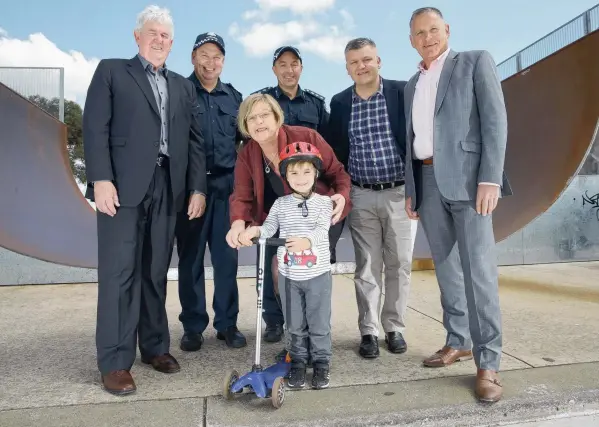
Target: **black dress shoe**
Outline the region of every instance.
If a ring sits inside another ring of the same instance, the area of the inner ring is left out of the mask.
[[[380,355],[378,342],[378,338],[373,335],[363,335],[362,338],[359,350],[359,354],[363,357],[369,359],[376,358]]]
[[[271,325],[267,324],[265,329],[264,338],[263,336],[264,341],[268,342],[273,343],[281,341],[284,332],[283,329],[283,325],[277,324]]]
[[[180,346],[181,350],[186,351],[196,351],[200,350],[202,345],[204,341],[202,334],[197,333],[185,332],[180,342]]]
[[[241,348],[247,345],[246,337],[240,332],[236,326],[232,326],[227,328],[224,332],[217,332],[217,339],[225,341],[227,346],[233,348]]]
[[[403,353],[407,351],[407,344],[400,332],[390,332],[386,334],[385,341],[387,344],[388,350],[393,353]]]

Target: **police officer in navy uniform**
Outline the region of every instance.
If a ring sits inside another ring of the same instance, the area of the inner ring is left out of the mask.
[[[273,71],[278,81],[278,85],[273,87],[266,87],[255,92],[265,93],[271,95],[277,100],[283,111],[285,124],[312,128],[322,134],[328,120],[329,114],[323,96],[308,89],[302,89],[299,85],[299,81],[303,68],[302,58],[298,49],[292,46],[282,46],[275,51],[273,59]]]
[[[302,89],[299,85],[299,81],[303,68],[303,61],[299,50],[292,46],[282,46],[275,51],[273,58],[273,65],[272,69],[278,81],[278,85],[273,87],[266,87],[255,92],[269,94],[277,100],[283,111],[285,124],[311,128],[322,134],[324,129],[328,122],[329,116],[324,97],[308,89]],[[263,318],[266,324],[264,338],[265,342],[278,342],[282,339],[284,320],[278,297],[275,293],[271,271],[266,271],[263,283],[264,298],[263,303]],[[276,248],[266,247],[266,258],[269,259],[275,254]],[[335,263],[335,250],[331,254],[331,262]],[[287,352],[283,350],[277,357],[281,357]],[[337,240],[341,233],[341,228],[339,228]]]
[[[194,83],[200,109],[200,120],[205,139],[207,182],[208,190],[205,213],[200,219],[189,220],[183,211],[179,216],[176,229],[177,247],[179,259],[178,271],[179,297],[182,309],[179,319],[185,332],[179,345],[183,351],[197,351],[202,347],[203,333],[210,321],[206,308],[204,260],[206,245],[209,246],[214,273],[214,297],[212,303],[215,314],[213,323],[218,339],[224,340],[229,347],[240,348],[247,344],[246,339],[239,331],[236,324],[239,308],[238,287],[237,282],[238,252],[227,244],[225,238],[229,225],[229,197],[233,189],[233,172],[236,160],[236,149],[242,138],[236,126],[237,114],[243,95],[230,84],[222,82],[220,77],[225,59],[225,43],[219,35],[211,32],[198,35],[190,57],[195,70],[188,78]]]

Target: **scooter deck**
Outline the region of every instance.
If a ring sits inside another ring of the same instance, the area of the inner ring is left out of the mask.
[[[269,397],[275,380],[277,377],[281,377],[285,378],[289,373],[291,364],[287,361],[281,361],[273,365],[272,365],[265,369],[258,371],[252,371],[242,376],[231,385],[231,393],[239,393],[246,387],[251,388],[256,395],[261,398]]]

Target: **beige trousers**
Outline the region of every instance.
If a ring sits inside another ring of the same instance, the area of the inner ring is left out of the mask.
[[[351,195],[353,206],[348,217],[348,222],[355,250],[356,271],[354,279],[359,316],[358,322],[361,335],[379,335],[379,315],[384,332],[403,332],[405,328],[405,317],[410,287],[413,246],[413,225],[405,211],[405,186],[379,191],[352,186]]]

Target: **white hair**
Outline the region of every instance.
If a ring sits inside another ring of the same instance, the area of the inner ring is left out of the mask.
[[[169,27],[171,31],[171,39],[175,38],[174,37],[174,25],[172,17],[169,10],[166,8],[161,8],[155,5],[151,5],[146,7],[143,11],[139,13],[137,17],[137,21],[135,31],[140,32],[143,26],[148,22],[157,22],[161,24]]]

